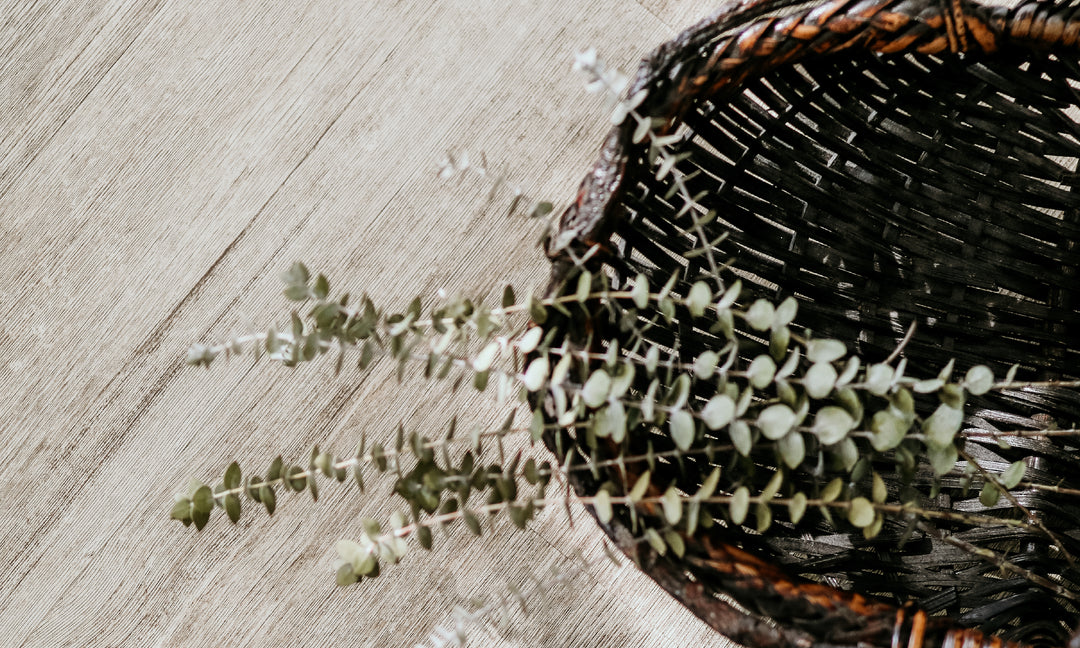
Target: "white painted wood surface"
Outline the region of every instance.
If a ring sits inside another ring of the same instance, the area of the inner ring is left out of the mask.
[[[297,458],[315,442],[347,453],[364,427],[374,437],[391,437],[396,422],[440,431],[450,406],[463,400],[414,381],[400,385],[383,374],[333,377],[332,361],[294,371],[241,360],[204,372],[182,366],[187,345],[279,321],[287,311],[276,275],[299,258],[357,291],[394,303],[439,290],[494,293],[505,281],[540,287],[546,275],[535,223],[504,217],[505,196],[486,206],[487,184],[472,177],[450,185],[435,179],[435,165],[446,149],[480,152],[533,196],[565,203],[572,195],[606,128],[598,99],[586,95],[570,69],[573,51],[591,45],[629,72],[640,56],[713,7],[703,0],[601,0],[590,4],[544,0],[295,0],[55,0],[7,0],[0,10],[0,531],[0,645],[21,646],[413,646],[477,593],[497,593],[564,559],[571,547],[597,556],[600,533],[586,520],[571,529],[560,511],[549,510],[530,531],[470,539],[460,531],[430,554],[414,553],[377,582],[343,590],[332,583],[333,542],[357,531],[359,515],[380,515],[388,484],[362,498],[351,489],[325,486],[318,506],[303,496],[282,497],[277,515],[248,514],[237,528],[219,515],[201,534],[166,519],[172,497],[192,477],[215,479],[233,457],[261,471],[277,452]],[[601,565],[550,592],[547,609],[512,614],[511,628],[475,628],[472,646],[727,646],[634,569]],[[470,396],[464,405],[489,411],[487,402]]]

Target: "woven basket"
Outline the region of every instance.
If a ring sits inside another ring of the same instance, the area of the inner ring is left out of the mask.
[[[999,375],[1016,363],[1023,380],[1063,381],[1080,379],[1080,126],[1074,109],[1080,102],[1080,3],[1027,2],[1014,8],[988,7],[967,1],[885,0],[806,2],[756,0],[730,4],[646,58],[629,93],[648,92],[637,112],[680,138],[672,147],[699,214],[712,209],[716,216],[701,230],[688,228],[669,173],[658,181],[647,143],[634,143],[635,120],[614,128],[547,248],[553,263],[551,293],[567,290],[582,267],[608,276],[615,287],[626,287],[642,272],[657,286],[678,270],[678,295],[709,270],[703,244],[747,286],[742,299],[799,297],[799,326],[849,342],[866,361],[881,361],[898,349],[914,321],[917,331],[902,347],[909,366],[931,375],[953,357],[958,369],[986,363]],[[623,514],[602,527],[656,580],[715,629],[752,646],[864,645],[917,648],[925,644],[996,645],[1003,640],[1039,646],[1064,646],[1080,621],[1080,571],[1061,553],[1080,554],[1080,497],[1020,487],[1013,495],[1058,538],[1057,544],[1027,529],[940,524],[967,549],[894,518],[873,541],[839,531],[822,519],[817,526],[777,524],[762,536],[723,522],[690,538],[685,561],[662,557],[629,540],[632,524]],[[969,402],[965,451],[990,470],[1024,457],[1029,481],[1080,489],[1080,456],[1075,435],[1012,436],[1004,447],[978,431],[1076,428],[1080,422],[1080,397],[1076,389],[1028,387]],[[649,328],[645,338],[692,358],[714,341],[679,312],[672,325]],[[939,510],[1008,516],[1014,511],[1005,500],[988,509],[961,486],[962,463],[927,505]],[[596,312],[590,320],[564,322],[568,342],[594,345],[626,335]],[[667,475],[692,494],[708,469],[691,461]],[[560,458],[581,449],[571,428],[544,438]],[[664,436],[644,429],[631,432],[630,447],[664,449]],[[993,550],[1030,573],[1024,578],[978,556],[981,547]],[[572,473],[569,480],[581,495],[593,493],[605,475]],[[760,491],[769,474],[739,476]]]

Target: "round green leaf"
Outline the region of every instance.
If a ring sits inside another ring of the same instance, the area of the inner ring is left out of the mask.
[[[940,447],[951,445],[955,436],[960,429],[963,419],[963,411],[943,403],[923,422],[922,428],[928,445]]]
[[[860,456],[859,449],[855,442],[851,437],[847,437],[829,448],[840,460],[842,465],[846,471],[851,472],[859,460]]]
[[[738,298],[740,294],[742,285],[741,280],[737,279],[724,293],[716,305],[717,312],[726,310],[732,306]]]
[[[669,424],[672,438],[676,445],[680,450],[685,451],[689,449],[693,443],[695,435],[695,429],[694,420],[691,414],[685,410],[680,409],[670,413]]]
[[[695,500],[699,500],[706,499],[712,496],[719,482],[720,474],[720,467],[715,467],[702,484],[697,493],[693,496]]]
[[[336,584],[340,587],[346,587],[357,582],[358,578],[353,569],[352,565],[343,561],[342,563],[337,566],[336,573]]]
[[[706,426],[711,430],[717,430],[729,424],[734,419],[736,406],[735,401],[729,396],[725,394],[718,394],[710,399],[701,412],[701,416]]]
[[[1004,487],[1010,490],[1016,487],[1023,479],[1026,469],[1026,463],[1022,460],[1018,460],[1010,465],[1000,476],[1000,480]]]
[[[856,497],[851,501],[849,511],[848,518],[852,525],[858,528],[864,528],[869,526],[873,523],[876,516],[874,508],[871,502],[864,497]]]
[[[522,379],[522,383],[527,390],[531,392],[535,392],[543,386],[548,374],[549,364],[548,360],[546,356],[542,356],[534,359],[529,365]]]
[[[958,451],[952,443],[942,446],[937,446],[931,445],[927,447],[927,456],[936,475],[941,476],[946,474],[953,469],[958,459]]]
[[[906,433],[906,424],[898,417],[886,409],[875,413],[871,421],[871,444],[876,451],[885,452],[893,449],[900,444]]]
[[[945,385],[945,381],[939,378],[916,381],[912,386],[912,391],[921,394],[933,393],[939,390]]]
[[[535,350],[539,345],[544,333],[544,329],[539,326],[533,326],[517,340],[516,345],[519,351],[523,354],[528,354]]]
[[[683,557],[685,553],[685,543],[681,535],[673,530],[670,529],[664,532],[663,536],[666,543],[671,549],[678,559]]]
[[[694,366],[694,373],[696,378],[700,380],[706,380],[712,377],[719,361],[719,355],[713,351],[705,351],[695,359]]]
[[[483,372],[489,369],[498,355],[500,350],[500,344],[497,342],[491,342],[482,349],[475,357],[472,362],[473,370],[477,372]]]
[[[855,425],[854,418],[843,408],[836,406],[825,406],[817,413],[812,430],[823,445],[831,445],[845,438]]]
[[[804,387],[808,396],[814,399],[821,399],[826,397],[833,389],[838,379],[838,375],[836,370],[831,363],[825,362],[817,362],[806,373],[803,380]]]
[[[964,386],[970,394],[977,396],[984,394],[993,386],[994,380],[993,372],[987,367],[980,364],[969,369],[966,374],[964,381]]]
[[[698,281],[693,284],[687,296],[686,305],[692,317],[701,317],[708,306],[712,299],[712,294],[707,284],[703,281]]]
[[[797,492],[790,500],[788,506],[789,518],[793,524],[797,524],[803,516],[807,507],[807,498],[805,494],[801,492]]]
[[[677,490],[673,487],[669,487],[661,497],[661,502],[665,517],[669,524],[674,525],[678,523],[682,516],[682,500]]]
[[[224,484],[227,489],[234,489],[239,487],[241,483],[241,470],[237,462],[233,460],[227,468],[223,478]]]
[[[645,274],[641,273],[638,274],[631,292],[634,305],[639,309],[643,309],[647,306],[649,297],[649,289],[648,280]]]
[[[991,482],[985,482],[980,492],[979,500],[982,505],[988,507],[992,507],[996,505],[1002,492]]]
[[[613,516],[613,512],[610,495],[606,490],[601,490],[593,497],[593,506],[597,516],[600,521],[605,524],[611,521]]]
[[[886,501],[888,493],[887,488],[882,477],[876,472],[876,471],[873,473],[872,484],[872,499],[874,502],[879,504]]]
[[[586,405],[590,407],[597,407],[604,403],[607,399],[611,389],[611,379],[608,373],[602,369],[596,369],[589,377],[582,389],[581,395]]]
[[[646,354],[646,360],[645,365],[648,376],[653,376],[655,374],[658,367],[660,356],[660,350],[656,345],[650,347]]]
[[[850,356],[844,370],[839,376],[836,381],[836,387],[839,388],[845,386],[853,380],[857,374],[861,366],[861,359],[857,356]]]
[[[618,366],[615,375],[612,380],[612,386],[610,398],[622,398],[632,385],[636,373],[635,364],[623,364]]]
[[[620,443],[625,439],[627,430],[627,418],[624,406],[620,401],[613,400],[609,402],[607,407],[602,410],[602,417],[605,431],[611,438],[613,442]]]
[[[793,469],[799,466],[805,458],[805,442],[802,434],[796,432],[788,434],[777,441],[777,449],[783,461],[789,468]]]
[[[772,512],[770,507],[764,502],[759,502],[756,507],[755,512],[756,522],[757,520],[756,531],[760,534],[765,533],[771,525],[772,521]]]
[[[866,384],[868,390],[874,395],[883,396],[888,392],[892,384],[894,373],[893,368],[886,364],[882,363],[872,365],[867,369]]]
[[[651,471],[647,470],[637,479],[634,486],[628,495],[631,501],[635,503],[641,500],[644,496],[651,482]]]
[[[361,562],[370,552],[363,546],[353,540],[343,539],[335,543],[335,551],[342,560],[351,565]]]
[[[733,494],[729,503],[729,513],[731,520],[734,524],[741,524],[745,521],[748,511],[750,494],[747,486],[740,486]]]
[[[785,404],[774,404],[764,409],[759,415],[756,422],[763,435],[769,440],[777,440],[788,434],[794,426],[797,420],[795,412]]]
[[[776,470],[762,491],[759,497],[764,500],[769,500],[776,496],[783,484],[784,473],[780,470]]]
[[[234,494],[229,494],[224,497],[224,507],[229,518],[232,523],[237,523],[241,515],[241,502],[239,497]]]
[[[809,361],[813,363],[825,362],[830,363],[844,357],[847,353],[846,345],[842,342],[838,340],[826,339],[812,339],[807,342],[807,349],[806,354]]]
[[[729,430],[729,435],[732,442],[737,451],[743,456],[749,456],[752,449],[752,432],[750,427],[745,421],[737,420],[732,423]]]
[[[763,389],[771,383],[776,373],[777,368],[774,360],[769,355],[763,354],[756,357],[751,363],[747,371],[747,376],[750,383],[755,389]]]
[[[644,537],[652,548],[661,556],[665,554],[667,550],[667,546],[664,540],[656,530],[650,527],[645,530]]]
[[[777,329],[788,326],[796,317],[798,309],[798,301],[793,297],[789,296],[776,307],[774,318],[772,325],[774,329]]]
[[[746,311],[745,318],[749,326],[755,330],[760,331],[764,331],[771,328],[775,315],[775,309],[773,304],[763,299],[757,299]]]
[[[826,502],[831,502],[837,499],[841,494],[844,486],[842,478],[837,477],[832,480],[825,486],[820,495],[820,499]]]

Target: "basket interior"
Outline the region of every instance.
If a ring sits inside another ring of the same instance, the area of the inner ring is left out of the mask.
[[[914,320],[918,330],[902,350],[910,366],[930,375],[953,357],[958,369],[988,363],[999,376],[1015,363],[1027,379],[1080,378],[1080,192],[1080,125],[1076,117],[1080,69],[1076,59],[1011,51],[991,57],[845,54],[779,68],[730,94],[701,101],[685,114],[675,152],[689,154],[678,166],[703,213],[716,212],[700,234],[680,211],[670,175],[657,181],[641,146],[614,240],[618,255],[609,262],[623,284],[642,271],[658,284],[682,268],[682,292],[706,270],[705,257],[692,251],[728,232],[712,251],[762,297],[801,297],[799,323],[820,335],[858,342],[857,352],[870,362],[892,354]],[[977,557],[894,522],[873,542],[840,533],[822,519],[814,531],[777,525],[766,539],[739,528],[743,543],[813,579],[901,603],[911,601],[929,611],[1033,644],[1063,645],[1080,619],[1075,603],[1005,574]],[[977,403],[971,425],[1001,430],[1076,426],[1080,419],[1080,398],[1073,392],[1026,388]],[[1030,480],[1080,488],[1080,455],[1072,437],[1017,438],[1010,448],[968,440],[967,450],[991,471],[1028,456]],[[1067,565],[1046,540],[1017,529],[956,526],[949,531],[975,545],[1006,553],[1014,562],[1080,593],[1080,571]],[[1018,496],[1060,539],[1069,552],[1080,555],[1080,500],[1027,490]],[[988,510],[955,479],[945,479],[933,507],[1009,516],[1007,502]],[[650,328],[649,339],[694,357],[712,340],[707,332],[676,327]],[[928,490],[932,476],[925,466],[920,478]]]

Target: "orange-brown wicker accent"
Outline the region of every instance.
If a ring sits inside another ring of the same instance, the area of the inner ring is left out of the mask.
[[[557,292],[583,265],[625,287],[642,271],[657,285],[679,269],[675,292],[684,295],[693,281],[709,274],[708,257],[726,262],[750,289],[748,297],[801,298],[798,325],[847,341],[869,362],[892,354],[914,321],[917,332],[902,351],[910,366],[930,375],[953,357],[961,370],[982,363],[1001,373],[1015,363],[1028,380],[1080,379],[1080,119],[1080,2],[1028,2],[1012,7],[990,7],[963,0],[843,0],[801,2],[754,0],[729,4],[645,59],[628,94],[648,92],[636,112],[680,139],[671,148],[699,214],[716,211],[702,231],[689,226],[670,174],[657,181],[648,142],[634,143],[635,118],[614,128],[547,246],[553,265],[551,292]],[[604,528],[653,578],[715,629],[752,646],[1003,646],[1004,642],[1063,647],[1080,621],[1080,572],[1060,552],[1080,554],[1080,498],[1022,488],[1016,498],[1056,535],[1060,546],[1028,529],[967,526],[961,522],[915,525],[898,516],[872,541],[837,531],[823,520],[810,528],[775,525],[763,536],[723,523],[689,537],[684,561],[659,556],[631,539],[630,522],[618,516]],[[1022,434],[1007,449],[971,430],[1046,430],[1080,425],[1080,396],[1075,389],[1019,389],[974,402],[964,451],[991,470],[1027,456],[1029,481],[1080,489],[1080,456],[1075,436]],[[646,338],[691,358],[716,341],[679,314],[671,325],[648,328]],[[940,511],[1005,515],[1009,502],[987,508],[948,477],[930,506]],[[689,459],[681,466],[657,464],[653,481],[694,493],[705,471]],[[567,322],[571,342],[618,338],[624,332],[598,315],[584,327]],[[576,450],[573,430],[563,430],[544,439],[561,456]],[[663,435],[632,437],[627,446],[637,452],[665,450]],[[569,478],[579,493],[592,493],[603,478],[574,472]],[[1028,571],[1022,576],[978,555],[986,547]],[[770,476],[741,474],[742,483],[761,490]],[[618,483],[631,483],[642,467],[627,466]],[[814,488],[813,466],[802,466],[801,479]],[[927,485],[933,475],[920,463],[919,478]]]

